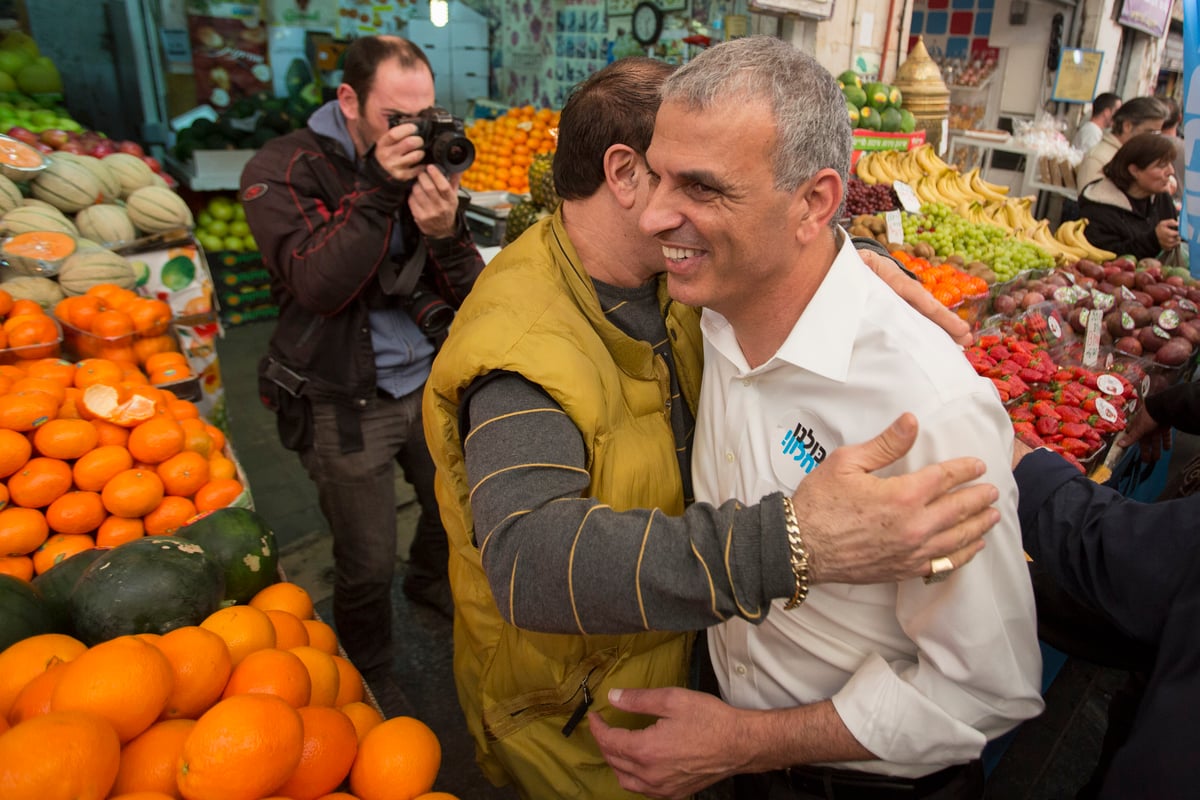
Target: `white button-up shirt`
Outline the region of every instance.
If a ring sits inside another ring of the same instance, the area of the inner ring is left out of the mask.
[[[914,412],[921,428],[911,452],[880,474],[902,474],[948,458],[970,455],[987,462],[985,480],[999,486],[1001,521],[987,536],[985,549],[946,581],[928,586],[919,578],[896,584],[814,586],[803,606],[786,612],[778,599],[761,626],[737,618],[709,630],[712,658],[724,699],[739,708],[791,708],[830,698],[852,735],[882,761],[842,763],[845,768],[914,777],[978,757],[985,743],[1041,711],[1041,668],[1032,591],[1020,539],[1016,486],[1011,473],[1012,425],[990,381],[977,376],[955,345],[940,329],[914,311],[864,265],[847,239],[822,284],[776,356],[751,371],[726,320],[715,312],[704,311],[705,368],[693,463],[697,500],[717,502],[733,497],[749,503],[778,490],[790,495],[809,471],[836,447],[869,440],[904,411]],[[806,509],[796,508],[802,532]]]

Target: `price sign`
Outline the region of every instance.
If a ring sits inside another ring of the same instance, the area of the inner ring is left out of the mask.
[[[896,192],[902,207],[906,211],[910,213],[920,213],[921,202],[912,186],[903,181],[893,181],[893,187]]]
[[[1099,345],[1103,320],[1103,313],[1094,310],[1087,315],[1085,343],[1082,365],[1090,369],[1095,367],[1099,354]]]
[[[886,231],[886,235],[889,241],[894,245],[903,244],[904,240],[904,235],[899,211],[892,210],[885,212]]]

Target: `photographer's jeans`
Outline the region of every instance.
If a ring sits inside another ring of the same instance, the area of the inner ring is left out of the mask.
[[[335,568],[334,623],[342,645],[359,670],[368,676],[392,665],[392,587],[397,550],[395,477],[394,464],[399,464],[407,481],[413,486],[421,509],[414,541],[411,546],[408,573],[411,580],[436,582],[447,580],[448,542],[441,522],[434,490],[434,467],[424,440],[421,415],[422,388],[398,399],[379,395],[360,415],[363,450],[351,453],[340,452],[335,406],[327,403],[313,403],[314,445],[299,457],[318,490],[319,502],[333,535]]]

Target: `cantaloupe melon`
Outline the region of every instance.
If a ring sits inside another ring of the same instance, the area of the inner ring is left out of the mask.
[[[154,184],[154,173],[147,164],[138,157],[125,153],[113,153],[103,158],[102,162],[116,177],[122,188],[121,195],[127,197],[138,189]]]
[[[38,275],[48,277],[56,275],[64,260],[76,251],[77,247],[74,237],[64,233],[49,231],[37,231],[18,234],[0,243],[0,258],[20,275]]]
[[[15,183],[6,177],[0,174],[0,215],[6,213],[21,204],[22,196],[20,189]]]
[[[123,193],[121,184],[110,168],[100,159],[92,156],[60,152],[55,155],[55,159],[66,159],[77,163],[91,171],[100,183],[102,188],[103,202],[113,202],[120,198]]]
[[[64,293],[69,296],[84,294],[91,286],[102,283],[111,283],[126,289],[132,289],[136,282],[136,275],[131,264],[123,257],[109,250],[102,249],[78,251],[64,261],[59,268],[58,283]]]
[[[15,299],[28,299],[38,303],[48,311],[65,296],[63,290],[56,281],[45,277],[29,276],[20,276],[4,280],[0,285],[6,292]]]
[[[34,198],[42,200],[67,213],[73,213],[101,201],[104,187],[90,170],[74,161],[66,159],[53,159],[31,184],[31,191]]]
[[[4,135],[0,135],[0,174],[16,182],[24,182],[33,179],[39,172],[45,168],[47,161],[43,154],[28,144]]]
[[[92,205],[80,211],[75,217],[75,223],[81,235],[104,245],[112,245],[137,239],[137,232],[127,213],[122,207],[108,204]]]
[[[153,233],[185,227],[190,229],[194,224],[193,215],[183,199],[169,189],[155,186],[149,186],[137,190],[126,198],[126,212],[136,228],[145,233]]]
[[[32,231],[57,231],[76,236],[78,232],[73,222],[58,210],[37,205],[22,205],[4,214],[0,219],[0,233],[15,234]]]
[[[24,206],[33,206],[48,209],[57,212],[61,211],[60,210],[47,201],[31,197],[23,197],[20,204]]]

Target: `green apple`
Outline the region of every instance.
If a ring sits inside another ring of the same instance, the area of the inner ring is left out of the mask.
[[[236,219],[237,218],[228,223],[228,229],[229,235],[235,236],[244,237],[250,234],[250,228],[244,219]]]
[[[229,235],[229,224],[223,218],[215,218],[205,227],[205,231],[210,235],[223,238]]]
[[[227,236],[224,240],[224,249],[235,252],[244,252],[244,241],[242,237],[234,236]]]
[[[228,221],[232,219],[234,215],[234,201],[226,197],[217,197],[210,201],[207,209],[214,219],[224,221]]]

